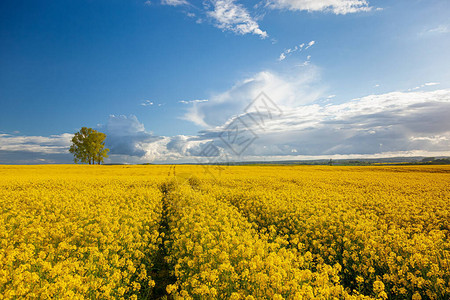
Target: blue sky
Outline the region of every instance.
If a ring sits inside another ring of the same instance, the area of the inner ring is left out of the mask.
[[[278,0],[256,1],[219,0],[207,1],[174,0],[128,1],[16,1],[5,0],[0,2],[0,163],[34,163],[71,162],[67,150],[71,135],[83,126],[93,127],[108,133],[107,145],[111,148],[110,162],[189,161],[199,157],[206,144],[214,142],[223,154],[228,152],[220,135],[235,118],[242,117],[246,106],[261,92],[265,92],[285,113],[277,119],[271,119],[266,128],[254,129],[259,139],[235,159],[296,159],[300,158],[448,154],[450,144],[447,117],[450,95],[450,5],[449,1]],[[303,128],[298,121],[300,117],[309,125]],[[372,112],[377,112],[381,118],[375,120]]]

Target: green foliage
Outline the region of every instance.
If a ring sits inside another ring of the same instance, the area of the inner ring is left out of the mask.
[[[82,127],[80,131],[76,133],[72,139],[72,144],[69,150],[74,156],[74,162],[76,163],[80,162],[83,163],[96,164],[94,163],[100,164],[108,155],[109,149],[105,148],[105,143],[106,135],[91,128]]]

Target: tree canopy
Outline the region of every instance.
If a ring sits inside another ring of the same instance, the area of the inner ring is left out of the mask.
[[[80,162],[83,163],[96,164],[94,163],[100,164],[104,158],[108,157],[109,149],[105,148],[105,144],[106,134],[102,133],[91,128],[82,127],[80,131],[76,133],[72,139],[72,144],[69,150],[74,156],[74,162],[76,163]]]

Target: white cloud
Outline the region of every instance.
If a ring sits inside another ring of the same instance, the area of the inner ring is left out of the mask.
[[[305,48],[305,43],[303,43],[299,45],[297,45],[291,48],[286,49],[285,51],[281,53],[278,59],[278,61],[282,61],[286,59],[287,57],[287,56],[291,55],[296,52],[300,52],[304,50],[306,50],[312,46],[317,42],[313,41],[310,41]],[[307,57],[307,61],[309,61],[311,57],[309,54]]]
[[[450,155],[450,89],[429,91],[395,92],[377,95],[370,95],[338,104],[318,104],[315,100],[325,97],[312,87],[316,77],[315,70],[311,69],[309,73],[303,71],[291,76],[276,74],[269,71],[261,72],[239,82],[229,90],[211,97],[208,102],[193,102],[185,118],[197,124],[203,124],[207,127],[197,135],[158,136],[147,130],[136,116],[110,116],[107,123],[99,126],[99,130],[107,134],[106,146],[111,149],[109,161],[134,163],[154,161],[188,161],[195,162],[205,145],[212,142],[218,147],[221,153],[230,152],[228,146],[218,137],[226,130],[226,126],[238,118],[245,121],[245,130],[250,129],[258,136],[242,155],[234,159],[245,160],[307,159],[332,158],[368,158],[400,156],[429,156]],[[6,159],[29,162],[54,162],[57,158],[68,163],[71,158],[68,151],[72,134],[67,133],[47,137],[0,134],[0,161],[4,163]],[[244,113],[245,109],[262,89],[281,109],[283,114],[275,114],[264,122],[264,126],[258,126],[251,117],[256,112]]]
[[[144,106],[150,106],[154,105],[154,103],[148,100],[147,100],[143,102],[139,105]]]
[[[140,103],[141,106],[148,107],[156,105],[156,106],[160,107],[164,105],[164,103],[156,103],[149,100],[145,100],[144,102]]]
[[[208,102],[208,100],[206,99],[202,99],[204,100],[182,100],[178,102],[181,103],[186,104],[199,103]]]
[[[0,134],[0,151],[9,151],[32,152],[50,154],[55,154],[66,153],[70,146],[73,135],[68,133],[57,135],[52,135],[47,137],[41,136],[29,136],[4,134]]]
[[[420,85],[413,88],[410,88],[406,91],[413,91],[418,90],[425,87],[434,86],[439,85],[441,83],[433,82],[427,82],[429,83],[425,83]]]
[[[364,0],[269,0],[269,7],[273,9],[284,9],[313,12],[318,11],[331,12],[335,14],[344,14],[362,12],[369,11],[373,8],[370,7],[368,2]]]
[[[442,142],[446,142],[450,140],[449,136],[445,136],[439,135],[437,136],[414,136],[410,137],[410,140],[415,141],[429,141],[434,144],[436,144]]]
[[[445,34],[450,32],[449,26],[445,25],[440,25],[440,26],[427,30],[427,33],[434,34]]]
[[[257,134],[258,139],[246,149],[245,159],[270,156],[275,157],[292,156],[292,149],[296,149],[298,155],[306,156],[361,155],[375,155],[382,156],[387,153],[395,153],[409,156],[413,153],[438,152],[442,155],[450,155],[450,121],[447,116],[450,115],[450,90],[438,90],[429,92],[395,92],[379,95],[371,95],[341,104],[323,106],[316,104],[303,105],[296,107],[290,107],[283,106],[283,113],[282,117],[267,120],[263,129],[251,123],[245,114],[240,116],[246,120],[247,127]],[[220,134],[224,126],[206,131],[203,136],[209,137]],[[216,140],[217,145],[227,148],[220,140]]]
[[[208,9],[209,5],[205,6],[207,15],[213,20],[215,26],[223,30],[228,30],[240,35],[251,34],[259,35],[262,39],[268,36],[266,32],[260,29],[258,24],[255,19],[251,17],[249,13],[243,5],[235,3],[235,0],[212,0],[212,10]]]
[[[196,18],[196,23],[200,24],[206,21],[210,21],[216,27],[225,31],[229,31],[240,35],[253,34],[264,38],[268,37],[267,32],[261,29],[258,23],[258,17],[252,16],[246,7],[242,4],[235,0],[206,0],[202,2],[202,8],[192,6],[187,0],[161,0],[161,5],[178,6],[187,6],[192,9],[196,8],[195,13],[191,11],[183,11],[187,16],[192,18]],[[311,12],[316,11],[331,12],[337,14],[343,14],[370,11],[372,8],[366,0],[268,0],[266,8],[277,9],[302,10]],[[258,4],[253,6],[253,9],[265,9]],[[313,45],[315,41],[312,41],[306,46],[305,50]],[[281,55],[279,61],[287,57]],[[276,43],[276,40],[272,39],[272,44]],[[306,45],[302,44],[302,47]]]
[[[311,47],[315,44],[315,41],[310,41],[306,47],[305,46],[305,50],[306,50]]]
[[[303,67],[307,66],[311,63],[309,62],[311,61],[307,60],[302,63],[297,66]]]
[[[308,55],[306,59],[306,61],[305,61],[301,64],[299,65],[302,66],[307,66],[311,63],[310,59],[311,61],[311,55]]]
[[[189,18],[196,18],[196,23],[200,24],[205,21],[209,21],[216,27],[225,31],[230,31],[236,34],[241,35],[252,34],[260,36],[262,38],[268,37],[267,32],[261,29],[256,19],[252,17],[246,8],[242,4],[238,3],[234,0],[206,0],[202,2],[202,7],[194,12],[190,11],[184,12]],[[161,5],[177,6],[188,5],[192,8],[193,6],[185,0],[161,0]]]
[[[150,6],[152,4],[151,1],[148,0],[144,2],[145,5]]]
[[[325,96],[319,92],[320,88],[312,88],[317,77],[312,67],[309,72],[300,72],[291,76],[277,74],[270,71],[261,72],[239,82],[227,91],[210,97],[210,102],[193,105],[184,118],[205,127],[199,138],[212,138],[219,147],[227,147],[218,137],[232,121],[238,118],[249,124],[253,124],[248,114],[244,113],[245,107],[262,91],[266,92],[279,106],[283,111],[283,116],[266,122],[263,130],[257,126],[250,126],[251,130],[259,137],[250,145],[241,159],[257,159],[263,157],[285,159],[295,154],[297,158],[331,156],[338,158],[364,156],[379,157],[397,155],[408,156],[429,153],[437,153],[450,155],[450,139],[442,137],[450,137],[450,119],[445,116],[450,115],[450,90],[399,92],[367,96],[336,104],[314,101],[322,98],[331,99],[335,95]],[[437,84],[430,82],[421,86],[432,86]]]
[[[206,128],[212,128],[223,124],[232,117],[241,114],[249,103],[263,91],[269,95],[275,101],[281,105],[290,107],[304,104],[311,103],[321,97],[324,89],[316,84],[316,80],[319,75],[315,66],[311,65],[305,68],[297,68],[293,74],[278,74],[269,70],[260,72],[250,77],[244,79],[238,82],[230,89],[222,93],[211,95],[208,102],[204,103],[195,103],[188,110],[183,118]]]
[[[176,6],[186,5],[189,4],[187,1],[183,0],[161,0],[161,4],[163,5]]]
[[[106,145],[110,150],[110,155],[112,160],[123,160],[131,163],[152,161],[156,160],[163,161],[181,159],[186,156],[190,156],[200,151],[200,145],[208,142],[208,140],[191,140],[191,137],[182,135],[170,137],[154,135],[152,132],[145,129],[144,124],[139,121],[136,116],[132,115],[128,116],[121,115],[119,116],[111,115],[107,123],[99,128],[103,132],[107,134]]]
[[[146,131],[144,125],[138,121],[137,117],[133,115],[128,116],[120,115],[119,116],[111,115],[105,125],[101,125],[99,129],[107,135],[106,143],[107,147],[111,150],[111,154],[119,154],[133,156],[143,156],[146,152],[143,148],[144,144],[160,140],[160,137],[154,135],[150,132]]]

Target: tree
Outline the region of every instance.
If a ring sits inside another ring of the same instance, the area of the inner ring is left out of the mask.
[[[76,163],[80,162],[83,163],[96,164],[94,163],[100,164],[104,158],[108,157],[109,149],[105,148],[105,143],[106,135],[102,133],[91,128],[82,127],[80,131],[76,133],[72,139],[72,144],[69,150],[74,156],[74,162]]]

